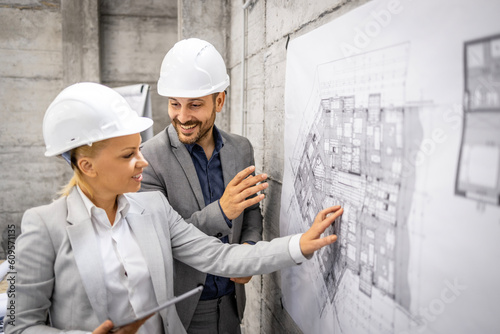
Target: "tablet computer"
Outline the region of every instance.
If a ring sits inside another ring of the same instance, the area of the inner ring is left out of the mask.
[[[203,285],[199,285],[199,286],[180,295],[168,300],[164,303],[158,306],[148,310],[140,313],[133,319],[123,320],[122,322],[118,322],[114,323],[114,328],[109,332],[115,332],[122,327],[133,323],[161,310],[176,303],[189,297],[203,290]]]

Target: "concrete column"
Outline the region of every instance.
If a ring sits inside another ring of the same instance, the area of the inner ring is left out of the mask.
[[[63,53],[63,85],[67,86],[76,82],[87,81],[100,82],[99,32],[99,0],[88,0],[84,1],[74,0],[61,1]]]
[[[230,6],[228,0],[212,0],[208,1],[204,0],[199,1],[183,0],[178,0],[178,30],[179,40],[194,37],[209,41],[219,52],[225,61],[227,67],[229,67],[227,47]],[[229,132],[230,123],[229,98],[227,101],[222,113],[217,114],[216,125],[220,128]],[[232,89],[230,85],[228,92]]]
[[[226,61],[226,56],[227,42],[229,6],[226,0],[197,1],[185,0],[178,0],[178,28],[179,40],[192,37],[204,39],[213,44]]]

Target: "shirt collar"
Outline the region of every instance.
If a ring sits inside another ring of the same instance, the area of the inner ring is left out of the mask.
[[[224,145],[222,137],[220,133],[220,132],[214,124],[213,129],[213,133],[215,144],[214,154],[219,152]],[[194,144],[184,144],[189,153],[192,154],[193,149],[196,145],[197,146],[201,148],[201,146],[196,143],[192,143]]]
[[[130,204],[127,198],[123,194],[118,196],[117,200],[118,202],[117,213],[121,213],[121,217],[126,217],[130,207]],[[86,196],[78,185],[76,187],[83,201],[87,211],[89,215],[89,217],[92,217],[92,209],[94,208],[98,209],[92,201]]]

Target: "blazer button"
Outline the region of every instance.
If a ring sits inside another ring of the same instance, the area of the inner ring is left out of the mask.
[[[220,233],[217,233],[216,237],[218,238],[222,237],[222,233],[218,232]]]

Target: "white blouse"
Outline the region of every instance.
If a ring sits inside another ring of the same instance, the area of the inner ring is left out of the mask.
[[[130,208],[128,200],[122,194],[118,198],[118,207],[114,223],[111,225],[105,211],[95,206],[77,186],[77,188],[91,218],[104,266],[105,283],[107,291],[107,301],[108,317],[113,321],[124,321],[133,319],[139,314],[158,305],[156,299],[149,271],[144,257],[138,245],[133,232],[130,228],[126,218]],[[139,329],[138,333],[142,334],[153,333],[163,333],[163,328],[160,316],[157,314],[151,318]]]

